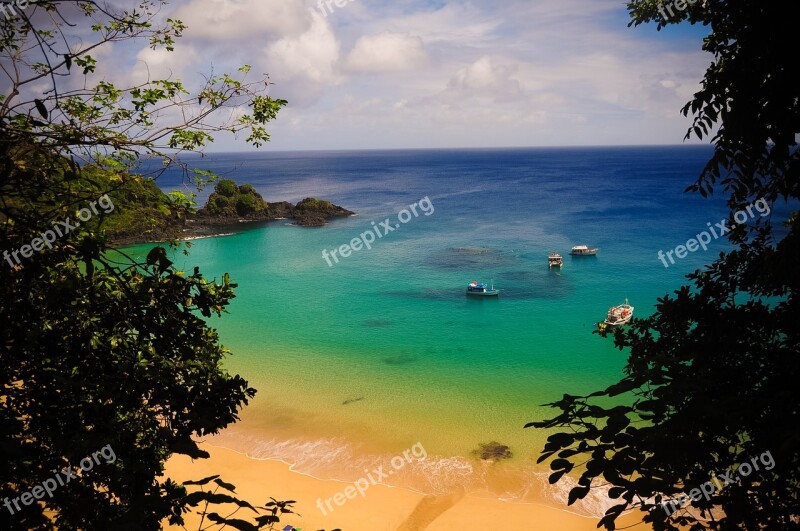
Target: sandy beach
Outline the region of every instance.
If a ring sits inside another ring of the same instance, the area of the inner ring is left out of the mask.
[[[427,496],[404,489],[380,485],[371,486],[363,498],[357,493],[350,499],[343,495],[352,483],[319,479],[292,471],[288,464],[271,460],[256,460],[231,450],[204,445],[211,455],[210,459],[194,461],[185,456],[175,456],[167,462],[166,476],[178,481],[201,478],[218,473],[223,480],[236,485],[239,497],[255,505],[263,504],[271,497],[281,500],[296,500],[296,515],[285,515],[278,529],[290,524],[302,530],[384,531],[406,531],[485,530],[501,528],[512,531],[590,531],[596,529],[597,520],[576,515],[560,509],[540,504],[501,501],[484,492],[457,493],[445,496]],[[197,529],[198,517],[192,513],[186,515],[187,529]],[[629,514],[618,526],[632,525],[641,519]],[[331,502],[332,511],[327,510],[325,500],[334,498],[339,493],[339,499],[341,506]],[[249,511],[245,509],[236,515],[245,519]],[[635,529],[647,529],[643,524]]]

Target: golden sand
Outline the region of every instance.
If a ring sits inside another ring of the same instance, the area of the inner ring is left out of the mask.
[[[285,515],[276,529],[291,525],[304,531],[331,530],[338,528],[344,531],[471,531],[502,529],[508,531],[596,531],[597,519],[583,517],[560,509],[537,503],[522,503],[498,500],[486,492],[455,493],[443,496],[428,496],[404,489],[374,484],[361,496],[346,498],[342,495],[351,483],[320,479],[292,471],[288,464],[271,460],[256,460],[231,450],[204,445],[204,449],[210,452],[212,458],[193,461],[185,456],[175,456],[167,462],[166,476],[178,482],[219,474],[223,480],[236,485],[238,497],[256,505],[263,505],[272,497],[281,500],[296,500],[294,515]],[[618,529],[641,521],[640,516],[631,514],[618,521]],[[197,529],[198,515],[191,513],[186,516],[187,529]],[[246,519],[253,513],[244,508],[234,517]],[[340,507],[332,499],[338,494],[341,503]],[[331,512],[325,505],[325,499],[330,499]],[[640,524],[635,529],[646,530],[648,526]],[[213,511],[229,515],[216,506]]]

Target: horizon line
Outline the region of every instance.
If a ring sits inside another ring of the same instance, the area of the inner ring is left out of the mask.
[[[215,154],[277,153],[315,153],[400,151],[471,151],[510,150],[579,149],[644,148],[707,147],[713,147],[713,144],[699,143],[685,143],[681,144],[643,144],[583,145],[535,146],[504,146],[482,147],[434,147],[366,148],[321,148],[299,149],[277,149],[271,150],[264,148],[253,148],[245,150],[193,151],[182,152],[181,155],[196,155],[200,156]]]

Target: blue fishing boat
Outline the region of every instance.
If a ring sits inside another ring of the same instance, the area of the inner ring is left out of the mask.
[[[467,286],[466,294],[470,296],[498,296],[500,291],[499,289],[494,289],[492,282],[491,287],[487,287],[484,283],[478,283],[477,281],[473,281]]]

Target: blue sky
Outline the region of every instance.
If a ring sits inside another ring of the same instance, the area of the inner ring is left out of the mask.
[[[323,14],[316,0],[175,0],[162,15],[181,18],[189,26],[174,53],[153,52],[145,45],[129,54],[131,61],[113,61],[120,71],[106,70],[98,75],[137,77],[147,72],[154,77],[174,76],[191,83],[210,71],[232,71],[241,64],[252,64],[255,72],[267,72],[275,84],[271,93],[290,102],[272,126],[269,150],[670,144],[681,143],[690,122],[678,112],[695,91],[712,57],[699,49],[707,29],[683,24],[657,32],[654,25],[630,28],[624,1],[595,0],[416,1],[346,0],[341,8],[332,2]],[[221,135],[210,151],[248,150],[245,140]],[[116,57],[121,50],[106,49],[106,57]]]

